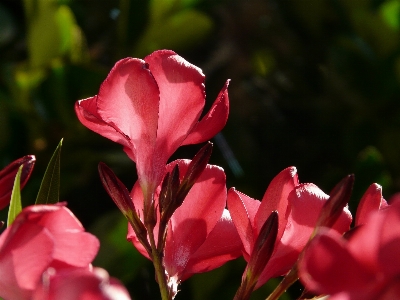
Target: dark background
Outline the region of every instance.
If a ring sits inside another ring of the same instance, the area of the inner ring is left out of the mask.
[[[215,144],[211,163],[221,165],[227,173],[228,187],[233,186],[254,198],[261,199],[270,180],[280,171],[290,165],[297,166],[300,182],[313,182],[327,193],[347,174],[355,173],[356,181],[350,206],[353,212],[364,191],[373,182],[381,183],[386,200],[400,189],[400,90],[400,2],[396,0],[282,0],[153,0],[88,1],[68,0],[0,0],[0,167],[26,154],[36,154],[37,161],[32,178],[22,193],[24,205],[33,204],[47,164],[60,139],[64,138],[61,160],[61,196],[87,229],[101,238],[102,246],[95,265],[102,266],[125,283],[134,299],[158,299],[159,295],[151,264],[125,241],[126,223],[102,187],[97,172],[98,161],[105,161],[130,188],[136,180],[135,165],[127,158],[120,146],[86,129],[78,122],[73,109],[75,101],[97,94],[99,86],[117,60],[129,56],[142,58],[156,49],[172,49],[206,73],[207,110],[228,77],[232,79],[229,90],[231,107],[229,120]],[[231,299],[239,284],[245,263],[240,259],[212,272],[194,276],[183,284],[177,299]],[[200,145],[180,148],[173,158],[191,158],[201,146]],[[264,299],[275,285],[275,281],[258,290],[251,299]],[[295,298],[301,286],[295,286],[286,299]],[[225,157],[230,152],[220,145],[224,139],[234,155]]]

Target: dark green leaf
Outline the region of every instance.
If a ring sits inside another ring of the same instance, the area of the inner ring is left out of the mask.
[[[62,142],[64,140],[61,140],[52,156],[48,165],[40,187],[36,200],[36,204],[53,204],[58,202],[59,200],[60,173],[60,158]]]

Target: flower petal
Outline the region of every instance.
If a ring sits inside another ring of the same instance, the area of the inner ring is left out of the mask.
[[[375,183],[370,186],[364,194],[360,201],[359,205],[358,205],[356,214],[355,223],[356,226],[366,223],[369,215],[372,212],[377,211],[384,207],[388,205],[384,198],[382,196],[382,187]]]
[[[33,300],[49,299],[66,300],[73,300],[77,299],[82,300],[130,300],[129,294],[123,285],[116,280],[109,277],[108,273],[103,269],[99,268],[94,268],[93,271],[82,269],[69,270],[62,272],[58,272],[55,274],[46,274],[47,276],[48,286],[43,285],[34,294]]]
[[[257,211],[261,203],[260,201],[253,199],[246,195],[238,191],[232,188],[228,191],[227,204],[233,221],[241,240],[243,245],[244,255],[245,259],[248,260],[253,248],[256,237],[254,235],[254,219]]]
[[[224,86],[218,95],[215,101],[209,111],[194,127],[183,143],[183,145],[193,144],[205,142],[213,137],[222,130],[226,123],[228,118],[229,110],[229,106],[228,87],[230,80],[227,80]]]
[[[375,274],[369,270],[365,268],[363,264],[357,261],[346,248],[346,243],[339,233],[332,231],[323,231],[312,240],[304,255],[300,260],[299,265],[299,273],[301,281],[311,290],[318,293],[329,294],[339,293],[343,291],[350,291],[355,290],[367,292],[375,280]]]
[[[93,97],[77,101],[75,104],[75,111],[80,122],[85,126],[91,130],[105,137],[126,147],[132,147],[130,140],[120,129],[105,122],[97,112],[97,99],[98,95]],[[134,157],[131,158],[135,161]]]
[[[226,197],[227,193],[225,184],[226,180],[224,171],[218,166],[207,165],[205,169],[186,197],[183,203],[175,212],[172,216],[169,225],[167,238],[166,242],[164,263],[169,276],[182,273],[185,268],[190,258],[204,242],[220,218],[226,205]],[[178,160],[180,175],[182,178],[185,173],[189,164],[189,160]]]
[[[376,223],[379,223],[376,225],[382,224],[380,235],[380,246],[378,258],[378,262],[379,266],[383,269],[386,275],[390,278],[397,278],[400,274],[400,234],[399,230],[400,226],[400,202],[396,201],[387,209],[379,213],[379,218]]]
[[[193,274],[206,272],[222,266],[226,262],[241,256],[242,252],[241,250],[242,246],[240,238],[232,221],[228,210],[225,209],[220,220],[217,223],[214,228],[207,237],[205,241],[190,258],[184,271],[180,278],[182,282]]]
[[[41,278],[43,272],[52,260],[52,255],[54,247],[54,243],[48,231],[41,226],[29,221],[23,222],[16,219],[11,227],[7,228],[2,234],[3,237],[0,252],[0,297],[7,299],[30,299],[30,292],[35,289]],[[5,239],[3,236],[8,236]]]
[[[282,238],[277,242],[275,251],[259,279],[256,288],[258,288],[271,278],[282,275],[289,271],[297,260],[300,253],[308,241],[313,231],[324,203],[329,197],[315,185],[307,183],[298,185],[290,194],[288,198],[291,209]],[[348,230],[351,222],[351,213],[345,208],[343,212],[335,223],[333,228],[342,233]]]
[[[108,124],[120,130],[130,141],[130,143],[136,148],[128,147],[123,148],[131,158],[134,158],[137,165],[139,180],[145,185],[149,183],[153,185],[157,185],[164,170],[164,163],[154,162],[154,152],[157,135],[159,112],[160,96],[158,86],[145,61],[133,58],[126,58],[117,62],[101,86],[97,99],[97,110],[102,119]],[[132,151],[134,155],[129,155]]]
[[[182,143],[194,126],[198,120],[205,103],[204,75],[200,69],[185,60],[174,52],[169,50],[160,50],[152,53],[144,59],[146,62],[158,85],[160,93],[160,100],[159,115],[157,135],[157,156],[161,157],[160,160],[166,162],[169,158]]]
[[[278,211],[279,219],[279,227],[278,231],[277,240],[281,238],[285,229],[289,211],[288,195],[298,184],[298,180],[297,171],[295,167],[288,167],[282,171],[276,176],[274,178],[269,185],[264,195],[259,209],[256,215],[255,220],[255,224],[257,232],[258,233],[272,211]]]
[[[52,266],[60,267],[65,265],[79,267],[86,267],[92,262],[98,251],[99,247],[99,240],[93,235],[84,231],[83,227],[79,221],[72,213],[69,209],[61,205],[36,205],[25,208],[17,218],[21,219],[24,218],[41,226],[49,231],[53,238],[55,246],[53,256],[54,261]]]

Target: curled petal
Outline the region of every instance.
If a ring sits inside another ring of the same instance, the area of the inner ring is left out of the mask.
[[[126,147],[130,147],[130,139],[118,128],[104,121],[98,113],[97,108],[97,95],[86,99],[80,100],[75,103],[75,111],[80,122],[85,126],[95,132],[105,137]]]
[[[215,101],[207,114],[198,122],[184,141],[183,145],[193,144],[205,142],[215,136],[219,132],[220,132],[225,125],[227,121],[229,112],[229,104],[228,87],[230,80],[227,80],[224,86],[218,95]]]

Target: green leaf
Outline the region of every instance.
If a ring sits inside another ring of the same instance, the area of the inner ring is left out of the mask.
[[[201,43],[210,33],[214,25],[212,19],[204,13],[191,9],[186,9],[167,18],[161,21],[150,24],[146,31],[138,43],[135,53],[135,57],[141,57],[148,54],[157,49],[170,49],[176,51],[183,51],[189,49],[194,46]]]
[[[62,143],[63,139],[62,138],[51,158],[48,165],[40,187],[36,200],[35,204],[54,204],[59,202],[59,197],[60,175],[60,158]]]
[[[18,214],[21,212],[22,208],[21,200],[20,187],[20,181],[23,165],[21,165],[16,175],[12,192],[11,197],[11,199],[8,213],[7,226],[10,226]]]
[[[45,1],[25,1],[25,7],[28,18],[27,39],[27,46],[29,55],[30,65],[32,67],[44,67],[54,58],[60,55],[60,38],[61,40],[59,29],[56,20],[57,4],[52,0]]]
[[[380,8],[380,13],[384,20],[391,28],[395,29],[399,29],[400,27],[400,2],[397,0],[390,0],[392,1],[387,1],[382,4]]]

